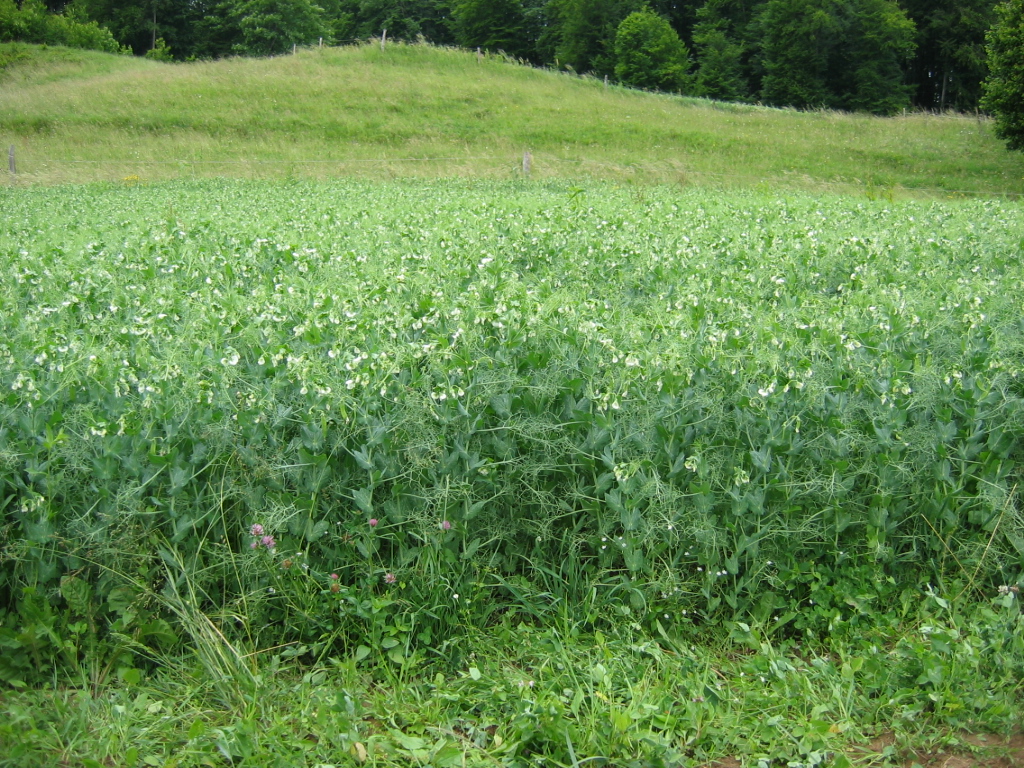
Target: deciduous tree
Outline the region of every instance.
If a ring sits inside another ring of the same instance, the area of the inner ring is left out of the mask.
[[[454,31],[457,42],[465,47],[496,51],[500,50],[511,55],[529,58],[532,53],[532,46],[527,37],[524,10],[521,0],[456,0],[453,6]]]
[[[1014,150],[1024,150],[1024,0],[1008,0],[997,7],[997,19],[987,36],[987,45],[990,73],[984,83],[983,108],[993,113],[995,120],[995,129],[997,136],[1006,141],[1008,148]]]
[[[694,45],[699,63],[694,78],[692,89],[694,95],[728,101],[742,101],[749,96],[749,87],[743,72],[743,49],[741,45],[728,37],[725,31],[714,26],[698,24],[694,31]]]
[[[239,25],[243,39],[236,47],[237,52],[254,55],[275,55],[291,50],[294,45],[307,45],[315,43],[322,37],[330,37],[323,9],[308,0],[245,0],[238,8]]]
[[[619,24],[615,40],[615,76],[619,81],[632,86],[670,91],[684,90],[688,82],[687,73],[689,66],[687,48],[668,21],[650,10],[646,9],[630,14]]]
[[[388,38],[415,42],[420,36],[432,43],[442,45],[455,43],[451,14],[451,3],[447,0],[342,0],[334,13],[328,8],[328,19],[333,22],[336,38],[341,39],[364,39],[381,34],[386,28]]]
[[[770,104],[802,108],[827,106],[833,101],[828,84],[829,56],[841,31],[835,15],[831,12],[832,0],[769,0],[759,18],[764,74],[761,89],[761,97]]]
[[[552,25],[558,30],[554,56],[560,65],[568,65],[578,72],[599,75],[613,75],[616,62],[615,51],[615,42],[618,26],[629,14],[643,8],[643,0],[553,0],[549,7],[549,13]]]
[[[759,18],[763,72],[761,98],[772,104],[803,108],[826,107],[890,114],[909,104],[909,89],[905,81],[905,67],[914,47],[915,26],[893,0],[769,0]]]
[[[977,108],[981,94],[981,85],[988,72],[985,49],[985,34],[995,21],[995,0],[901,0],[901,4],[917,27],[917,48],[909,69],[914,104],[929,109],[946,109],[967,110]]]

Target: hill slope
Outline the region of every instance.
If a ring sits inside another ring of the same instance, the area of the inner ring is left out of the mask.
[[[146,179],[192,175],[461,175],[506,177],[520,171],[524,150],[533,152],[533,175],[744,185],[758,184],[886,191],[893,188],[1003,194],[1024,193],[1024,158],[1005,152],[985,118],[918,114],[889,118],[732,105],[605,86],[597,80],[538,70],[457,50],[394,44],[302,51],[292,56],[169,65],[97,53],[0,45],[0,142],[16,145],[20,178],[48,182],[122,178],[131,174]]]

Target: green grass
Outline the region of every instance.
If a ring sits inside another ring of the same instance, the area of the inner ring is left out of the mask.
[[[466,639],[463,660],[447,667],[426,661],[400,669],[342,653],[313,666],[295,661],[302,648],[281,647],[259,656],[257,686],[226,704],[216,689],[238,684],[231,679],[214,681],[184,656],[145,676],[132,675],[97,692],[61,685],[5,693],[0,699],[0,767],[41,768],[54,765],[191,767],[236,765],[254,768],[309,766],[612,766],[623,768],[713,764],[721,760],[747,766],[902,766],[915,763],[940,765],[959,754],[975,765],[1016,766],[1024,755],[1020,741],[1007,739],[1019,724],[1022,621],[1018,606],[959,605],[950,611],[926,602],[901,629],[902,637],[868,632],[805,644],[774,641],[743,626],[710,630],[692,643],[650,638],[624,627],[610,634],[585,632],[566,614],[544,627],[508,620]]]
[[[370,178],[459,176],[509,178],[521,173],[523,152],[533,152],[533,176],[740,187],[761,186],[941,197],[963,193],[1020,195],[1024,189],[1024,160],[993,138],[990,120],[976,116],[915,114],[890,118],[733,105],[605,87],[599,81],[530,68],[461,51],[409,45],[300,51],[296,56],[166,65],[103,54],[8,45],[2,47],[0,142],[17,146],[19,181],[52,183],[138,176],[146,180],[213,175],[256,177],[355,175]]]

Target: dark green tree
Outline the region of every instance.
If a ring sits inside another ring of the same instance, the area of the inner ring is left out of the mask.
[[[689,67],[688,52],[683,42],[667,20],[648,9],[629,14],[619,25],[615,40],[615,76],[622,83],[636,87],[679,92],[688,86],[687,71]]]
[[[379,36],[386,28],[388,38],[413,42],[421,37],[429,42],[442,45],[456,43],[452,25],[450,0],[344,0],[338,4],[338,12],[326,11],[337,40],[356,40]]]
[[[554,58],[559,66],[568,66],[577,72],[599,75],[613,75],[616,62],[615,55],[615,40],[619,24],[632,12],[641,10],[644,6],[643,0],[552,0],[548,8],[551,27],[557,31],[550,36],[554,38]]]
[[[987,49],[990,72],[988,77],[984,82],[981,106],[994,115],[996,136],[1006,141],[1008,148],[1012,150],[1024,150],[1024,0],[1006,0],[997,9],[996,21],[987,36]]]
[[[533,47],[527,35],[526,18],[521,0],[455,0],[452,11],[455,37],[459,45],[470,48],[480,48],[490,52],[502,51],[510,55],[530,58],[533,54]]]
[[[755,23],[765,0],[706,0],[697,12],[697,22],[693,30],[693,48],[697,63],[693,87],[694,95],[725,100],[747,100],[760,89],[760,72],[756,55],[760,48],[759,29]]]
[[[836,45],[841,31],[838,21],[832,12],[833,0],[769,0],[757,22],[762,32],[761,51],[764,74],[761,85],[761,98],[769,104],[802,108],[812,108],[830,105],[833,100],[828,82],[830,54]]]
[[[131,48],[137,55],[141,55],[153,48],[158,38],[163,38],[172,52],[180,58],[190,55],[193,49],[195,24],[202,18],[205,10],[203,1],[182,2],[175,0],[76,0],[69,7],[108,28],[118,42]]]
[[[660,16],[667,20],[690,50],[693,30],[698,20],[697,14],[704,0],[649,0],[648,7]]]
[[[906,83],[905,68],[914,47],[915,27],[893,0],[769,0],[758,20],[761,31],[762,97],[767,103],[805,108],[823,107],[891,114],[908,105],[910,88]]]
[[[205,59],[226,57],[232,55],[242,43],[242,32],[240,26],[236,0],[197,0],[203,9],[203,13],[195,22],[192,29],[193,43],[187,54]]]
[[[725,31],[714,26],[698,24],[693,33],[694,46],[699,64],[693,80],[692,93],[697,96],[728,101],[743,101],[749,96],[749,84],[744,74],[743,57],[743,46],[729,38]]]
[[[275,55],[290,51],[296,45],[313,45],[321,38],[331,38],[322,7],[307,0],[245,0],[237,8],[238,23],[243,40],[235,46],[236,52],[251,55]]]
[[[901,4],[918,29],[917,49],[909,69],[910,80],[914,88],[913,100],[916,105],[928,109],[944,109],[969,110],[977,108],[981,95],[981,84],[988,72],[985,50],[985,34],[995,21],[995,0],[901,0]]]
[[[835,104],[841,108],[884,115],[893,114],[909,105],[912,88],[907,82],[905,73],[915,46],[916,30],[914,24],[893,0],[848,0],[839,6],[839,18],[843,33],[833,59],[836,65],[831,85],[836,97]]]

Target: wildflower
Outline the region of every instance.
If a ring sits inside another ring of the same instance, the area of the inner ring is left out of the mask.
[[[339,578],[338,574],[336,573],[331,573],[330,575],[330,579],[334,580],[338,580]]]
[[[259,546],[259,542],[254,540],[250,545],[250,548],[254,550],[258,548]]]
[[[368,522],[369,526],[372,528],[376,527],[378,524],[378,520],[375,518],[370,518]]]
[[[269,549],[274,549],[276,545],[276,542],[273,536],[269,535],[266,535],[261,538],[261,543]]]
[[[281,566],[281,567],[285,569],[289,569],[292,565],[293,561],[289,558],[282,561]]]
[[[441,528],[444,530],[450,530],[452,526],[451,527],[451,522],[447,520],[443,520],[441,524]]]
[[[332,582],[329,588],[332,593],[339,593],[341,588],[339,582]]]
[[[384,575],[383,579],[386,584],[394,584],[397,580],[395,574],[389,572]]]
[[[252,525],[250,529],[251,535],[256,536],[262,536],[264,533],[264,529],[262,525],[257,523]]]

